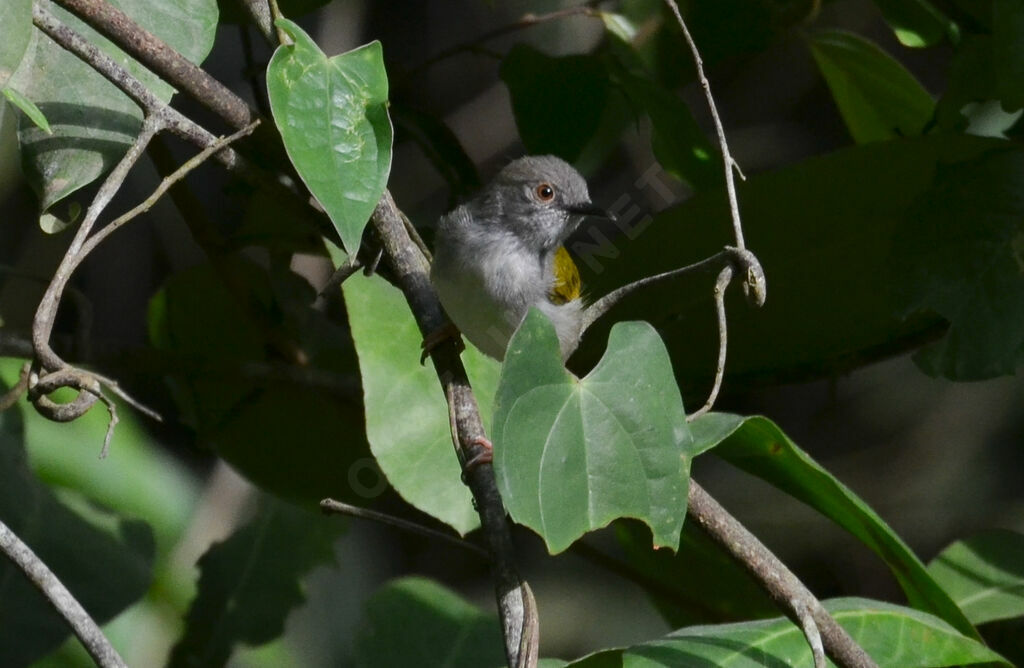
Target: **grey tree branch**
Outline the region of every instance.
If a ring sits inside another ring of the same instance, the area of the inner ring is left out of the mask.
[[[713,121],[722,154],[725,172],[725,180],[737,248],[744,250],[745,246],[734,179],[734,169],[738,170],[738,166],[731,155],[723,126],[710,88],[710,84],[703,70],[703,62],[695,42],[692,37],[682,16],[675,0],[664,0],[674,14],[693,57],[699,80],[705,95]]]
[[[441,532],[402,518],[327,498],[320,501],[320,507],[325,513],[338,514],[370,520],[408,532],[436,540],[467,550],[485,559],[489,558],[487,552],[476,544],[450,534]]]
[[[824,644],[824,650],[838,665],[850,668],[878,668],[874,661],[831,616],[814,596],[781,561],[737,520],[733,517],[695,481],[690,479],[687,516],[695,522],[738,563],[754,577],[791,620],[804,630],[813,651],[816,645]]]
[[[97,665],[106,668],[125,668],[126,664],[88,613],[39,557],[0,520],[0,551],[23,572],[26,577],[34,584],[58,613],[63,617]]]
[[[479,513],[495,579],[499,613],[502,623],[509,667],[535,666],[538,658],[539,629],[535,603],[528,584],[520,577],[514,562],[514,554],[509,526],[490,462],[464,469],[464,477],[471,490]],[[447,320],[429,279],[429,264],[407,232],[400,213],[389,192],[385,191],[371,219],[399,287],[403,292],[424,337],[444,326]],[[457,453],[463,466],[482,451],[485,434],[475,398],[460,357],[457,341],[449,339],[433,347],[430,352],[437,375],[450,405]]]

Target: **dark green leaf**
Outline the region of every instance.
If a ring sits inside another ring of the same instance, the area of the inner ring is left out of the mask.
[[[691,439],[680,398],[662,342],[651,326],[642,322],[619,323],[612,329],[605,355],[588,376],[579,380],[563,369],[554,328],[543,315],[533,309],[510,340],[497,391],[493,427],[495,473],[501,495],[512,518],[541,534],[552,554],[562,551],[586,532],[604,526],[620,516],[641,519],[651,528],[655,546],[676,548],[686,509]]]
[[[996,82],[997,98],[1002,102],[1004,109],[1011,110],[1020,109],[1024,104],[1024,92],[1020,83],[1024,78],[1024,4],[1017,0],[995,0],[993,4],[992,35],[993,62],[996,72]]]
[[[347,252],[355,252],[359,246],[363,230],[386,185],[391,166],[392,128],[387,110],[388,82],[380,43],[375,41],[346,53],[328,58],[300,27],[282,18],[278,25],[294,39],[294,44],[281,46],[275,52],[267,69],[267,85],[273,115],[291,161],[311,192],[323,206],[339,234]]]
[[[630,565],[650,583],[647,592],[665,620],[673,627],[699,623],[738,621],[777,615],[778,609],[758,583],[693,522],[684,522],[678,550],[674,555],[665,550],[652,550],[650,535],[636,523],[616,523],[616,535]]]
[[[728,291],[729,341],[726,387],[830,375],[920,344],[923,336],[933,336],[942,319],[932,315],[906,320],[899,318],[892,272],[891,240],[915,202],[931,187],[938,164],[970,160],[1005,142],[971,137],[946,135],[861,145],[750,178],[738,184],[746,241],[764,265],[770,291],[764,308],[751,309],[735,286]],[[651,219],[642,216],[638,206],[621,214],[618,223],[626,234],[610,241],[596,235],[588,242],[586,230],[569,245],[583,273],[586,290],[595,297],[641,277],[681,267],[711,255],[732,242],[726,194],[719,190],[703,192]],[[712,296],[714,273],[708,272],[642,290],[623,302],[589,331],[571,366],[583,372],[598,360],[610,322],[642,318],[652,323],[664,339],[685,396],[706,397],[717,355],[718,337]],[[644,196],[663,197],[664,183],[643,180]]]
[[[943,339],[921,351],[915,359],[927,373],[955,379],[977,379],[1013,373],[1024,358],[1024,151],[1008,143],[972,160],[940,166],[931,187],[923,193],[894,241],[891,263],[903,312],[929,308],[950,321],[950,330]]]
[[[500,76],[508,87],[512,98],[512,106],[520,136],[529,154],[555,154],[570,162],[576,161],[599,128],[605,108],[609,91],[608,73],[597,57],[589,55],[551,57],[529,46],[521,44],[514,47],[501,63]]]
[[[150,338],[176,363],[169,380],[184,420],[196,429],[199,442],[210,447],[261,488],[283,497],[311,503],[329,495],[363,503],[387,489],[372,461],[365,439],[354,355],[343,331],[312,310],[313,290],[295,274],[269,274],[255,264],[235,259],[218,261],[218,267],[200,266],[172,277],[150,305]],[[310,361],[303,371],[277,360],[271,350],[290,341],[301,342]],[[299,317],[290,313],[281,300],[298,304]],[[306,296],[289,299],[296,291]]]
[[[305,600],[302,581],[317,565],[334,565],[333,541],[340,533],[340,524],[327,520],[321,515],[300,510],[265,497],[255,517],[226,540],[212,546],[199,560],[200,576],[198,593],[187,614],[185,632],[174,648],[169,662],[171,666],[201,666],[224,665],[237,644],[261,645],[281,635],[287,615]]]
[[[814,665],[809,646],[802,631],[787,618],[711,626],[698,626],[680,629],[662,638],[622,650],[607,650],[569,664],[575,668],[679,666],[724,666],[748,668]],[[858,644],[883,668],[933,668],[944,666],[973,665],[992,662],[1009,665],[1003,658],[976,640],[964,636],[940,619],[919,611],[878,601],[856,598],[841,598],[823,602],[825,607]]]
[[[623,93],[634,108],[647,114],[651,123],[651,145],[656,158],[666,171],[700,189],[706,189],[723,184],[723,170],[719,152],[712,146],[694,118],[689,108],[677,94],[652,79],[628,45],[617,41],[612,43],[610,73],[613,82]]]
[[[874,44],[852,33],[830,31],[816,34],[809,41],[810,49],[832,93],[841,114],[854,140],[859,143],[919,135],[932,117],[935,104],[932,98],[919,82],[898,62]]]
[[[496,616],[485,613],[435,582],[423,578],[407,577],[390,582],[375,593],[367,603],[365,616],[356,640],[356,665],[362,668],[389,668],[393,666],[407,666],[449,668],[474,668],[504,665],[504,645]]]
[[[884,560],[914,607],[935,614],[954,626],[962,633],[976,638],[978,633],[945,591],[934,581],[916,555],[869,506],[798,447],[768,418],[712,415],[697,420],[713,419],[718,423],[713,430],[719,436],[724,433],[723,425],[731,421],[736,427],[715,449],[715,453],[737,467],[768,482],[812,507],[848,531]]]
[[[901,43],[909,47],[922,47],[934,45],[947,36],[954,43],[959,39],[959,27],[928,0],[874,0]]]
[[[480,523],[468,488],[460,482],[460,467],[453,449],[447,405],[431,361],[419,365],[422,336],[401,292],[379,277],[368,278],[358,274],[346,280],[343,287],[353,337],[357,349],[365,396],[367,437],[379,465],[397,492],[411,504],[465,534]],[[468,344],[463,356],[485,424],[489,423],[500,365]]]
[[[0,519],[25,542],[56,575],[97,622],[104,623],[141,598],[149,586],[154,558],[153,533],[144,522],[124,518],[92,505],[73,494],[65,495],[65,501],[76,501],[71,507],[58,500],[51,490],[32,475],[26,465],[21,407],[17,405],[0,413]],[[57,647],[70,633],[68,626],[23,574],[6,559],[0,559],[0,646],[5,665],[24,665],[40,658]],[[93,457],[102,443],[99,439]],[[0,393],[7,386],[0,382]]]
[[[19,131],[26,173],[41,202],[43,212],[58,201],[108,172],[123,155],[138,133],[142,117],[141,110],[111,83],[85,63],[33,29],[27,60],[10,83],[36,103],[53,128],[53,136],[41,130],[27,118],[23,119]],[[212,46],[217,20],[217,10],[215,0],[170,0],[166,3],[146,0],[123,0],[117,3],[119,8],[190,61],[200,64]],[[92,29],[59,7],[50,5],[49,9],[59,20],[75,30],[139,78],[148,89],[164,100],[170,100],[174,89],[129,57]]]
[[[929,573],[949,593],[973,624],[982,624],[995,620],[1024,616],[1024,535],[1006,530],[994,530],[954,543],[943,550],[928,566]]]
[[[454,133],[443,121],[429,114],[404,106],[393,104],[390,110],[396,126],[397,138],[401,142],[403,134],[415,142],[449,185],[451,195],[449,204],[454,208],[454,203],[476,192],[481,186],[480,178],[475,166]]]

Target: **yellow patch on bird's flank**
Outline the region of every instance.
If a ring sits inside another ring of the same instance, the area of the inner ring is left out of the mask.
[[[568,252],[564,247],[559,247],[556,252],[553,267],[555,279],[549,294],[549,299],[553,304],[560,305],[570,302],[580,297],[582,288],[579,270]]]

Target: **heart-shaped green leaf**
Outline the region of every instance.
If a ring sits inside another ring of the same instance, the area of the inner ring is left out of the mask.
[[[275,52],[267,69],[267,85],[272,112],[290,159],[310,191],[323,206],[339,234],[347,253],[358,249],[363,230],[385,188],[390,169],[392,152],[392,127],[387,111],[388,83],[380,43],[375,41],[343,54],[328,58],[308,35],[294,23],[281,19],[277,24],[294,40],[294,44],[281,46]]]
[[[585,533],[622,516],[643,520],[652,530],[654,546],[676,548],[685,515],[692,440],[665,347],[652,326],[642,322],[618,323],[611,331],[605,355],[589,375],[580,381],[564,369],[554,328],[543,314],[532,310],[509,343],[495,401],[493,428],[495,473],[505,506],[514,519],[540,533],[552,553],[560,552]]]

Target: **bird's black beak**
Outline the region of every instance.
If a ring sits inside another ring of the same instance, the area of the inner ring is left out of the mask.
[[[572,204],[565,207],[566,211],[573,214],[601,218],[607,219],[612,221],[616,220],[616,216],[612,213],[591,202]]]

